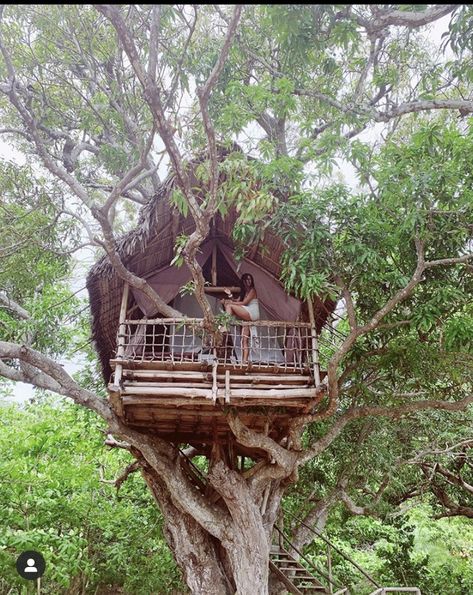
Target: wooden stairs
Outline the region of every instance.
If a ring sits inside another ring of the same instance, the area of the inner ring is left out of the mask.
[[[318,580],[287,551],[280,546],[276,545],[271,548],[269,565],[270,569],[286,587],[289,593],[296,595],[315,595],[329,592]]]
[[[341,595],[349,595],[349,589],[338,584],[323,570],[311,563],[295,545],[290,542],[288,538],[279,527],[275,526],[275,533],[278,538],[279,543],[272,543],[269,560],[269,569],[285,586],[288,592],[294,595],[316,595],[320,594]],[[210,497],[210,501],[215,504],[220,500],[220,496],[208,483],[204,473],[188,458],[184,452],[178,449],[181,468],[197,490],[205,496]],[[297,520],[311,530],[315,535],[336,551],[359,571],[377,588],[371,595],[386,595],[390,593],[412,593],[416,595],[421,595],[420,589],[413,587],[380,587],[373,578],[368,575],[358,564],[339,549],[324,536],[311,527],[305,524],[302,519]],[[298,554],[317,575],[323,577],[328,587],[323,584],[283,546],[284,543]]]

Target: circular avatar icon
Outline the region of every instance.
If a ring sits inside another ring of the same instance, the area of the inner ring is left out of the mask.
[[[34,580],[41,577],[45,573],[46,563],[44,557],[39,553],[35,551],[26,551],[21,553],[16,562],[16,568],[19,575],[28,580]]]

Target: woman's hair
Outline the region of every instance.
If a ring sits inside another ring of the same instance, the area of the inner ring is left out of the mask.
[[[248,273],[246,273],[241,276],[240,283],[240,299],[243,300],[248,292],[251,288],[255,288],[254,281],[254,279],[252,275]],[[251,281],[251,286],[247,289],[244,283],[245,279],[250,279]]]

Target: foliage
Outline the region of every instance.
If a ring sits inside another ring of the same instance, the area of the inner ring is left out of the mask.
[[[247,5],[227,59],[209,101],[208,110],[219,146],[229,153],[219,164],[218,212],[224,219],[233,208],[239,217],[232,236],[239,258],[269,230],[284,238],[283,277],[287,290],[302,298],[338,298],[343,290],[350,292],[358,325],[366,324],[410,280],[417,263],[416,249],[422,241],[427,261],[459,257],[471,250],[473,129],[469,120],[472,76],[470,6],[453,7],[443,39],[449,55],[434,50],[423,27],[382,25],[383,16],[422,14],[430,5]],[[84,361],[77,380],[101,396],[105,391],[90,344],[88,321],[69,285],[73,270],[71,252],[85,239],[94,246],[119,245],[116,235],[135,224],[138,204],[147,206],[159,186],[161,174],[173,159],[161,147],[165,134],[151,142],[145,170],[126,186],[106,217],[110,228],[97,237],[100,208],[140,156],[159,119],[110,21],[91,5],[6,5],[2,13],[1,112],[4,133],[28,161],[28,166],[0,166],[1,290],[28,312],[26,318],[1,305],[0,338],[18,343],[27,342],[47,355],[64,358],[79,352]],[[129,461],[123,453],[104,453],[97,421],[83,410],[46,400],[22,410],[2,407],[0,506],[2,510],[1,572],[19,589],[11,564],[18,550],[34,545],[52,557],[49,591],[106,586],[138,593],[167,592],[180,584],[163,544],[160,519],[140,481],[133,475],[115,496],[112,486],[99,481],[98,468],[111,478]],[[343,488],[346,496],[378,520],[352,518],[335,498],[327,529],[385,581],[416,582],[425,592],[468,593],[473,578],[464,558],[471,546],[471,533],[461,519],[433,522],[426,516],[445,512],[413,458],[468,438],[472,411],[450,415],[436,411],[390,420],[354,421],[331,447],[301,469],[299,481],[285,502],[291,509],[309,513],[314,503]],[[355,406],[405,406],[419,399],[458,400],[471,394],[473,325],[471,265],[429,267],[415,291],[399,303],[370,334],[360,337],[340,364],[340,396],[335,417]],[[163,103],[169,133],[181,152],[183,165],[209,147],[196,90],[205,83],[219,58],[231,8],[211,5],[121,5],[118,9],[144,66],[151,62],[152,18],[158,16],[156,94]],[[195,171],[195,192],[202,205],[208,205],[212,163],[205,158]],[[334,353],[330,340],[337,335],[338,346],[351,329],[345,317],[336,332],[324,331],[321,357],[325,364]],[[398,506],[417,491],[424,497],[407,521],[397,518]],[[327,434],[332,419],[313,424],[302,437],[305,446]],[[172,206],[185,218],[191,207],[181,186],[171,196]],[[173,264],[182,265],[189,236],[177,238]],[[356,586],[351,569],[334,557],[339,577]],[[349,186],[339,172],[350,164],[356,178]],[[446,536],[441,553],[432,544],[441,526]],[[463,101],[461,110],[441,110],[449,100]],[[465,537],[455,544],[452,525]],[[458,486],[448,486],[446,492],[454,500]],[[321,551],[310,546],[309,555],[321,558]],[[453,461],[446,454],[441,460],[450,469]]]
[[[42,580],[42,586],[46,593],[91,593],[106,587],[117,592],[149,594],[153,592],[168,593],[182,587],[170,553],[162,537],[162,520],[139,474],[132,474],[118,491],[111,483],[131,461],[130,455],[121,451],[104,451],[102,423],[89,411],[66,402],[43,398],[22,408],[11,406],[0,406],[0,577],[1,592],[24,593],[25,581],[17,575],[14,564],[18,554],[27,549],[39,550],[46,558],[47,571]]]
[[[77,227],[61,217],[60,206],[62,195],[57,185],[35,175],[31,167],[4,162],[0,167],[0,190],[2,197],[0,208],[0,226],[2,230],[0,249],[2,264],[0,271],[0,289],[28,313],[28,318],[19,320],[13,311],[1,308],[0,313],[0,339],[9,341],[32,341],[37,348],[51,354],[63,353],[66,349],[71,336],[71,327],[69,317],[79,306],[68,285],[71,272],[71,257],[66,248],[77,240]]]

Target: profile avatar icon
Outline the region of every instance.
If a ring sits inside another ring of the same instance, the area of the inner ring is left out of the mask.
[[[27,561],[27,566],[24,570],[25,573],[36,573],[37,575],[38,571],[37,568],[35,566],[35,560],[31,558],[30,557]]]
[[[46,563],[44,557],[38,552],[30,550],[21,553],[16,561],[16,568],[19,575],[23,578],[29,580],[35,580],[40,578],[45,573]]]

